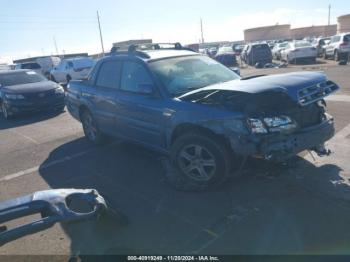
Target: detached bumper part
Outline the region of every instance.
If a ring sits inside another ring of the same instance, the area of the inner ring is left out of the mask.
[[[10,200],[0,203],[0,246],[27,235],[33,234],[51,227],[58,222],[66,223],[91,219],[97,219],[107,208],[105,201],[102,196],[100,196],[96,190],[92,189],[81,190],[77,189],[61,189],[57,190],[51,190],[38,192],[22,197]],[[41,219],[8,230],[4,223],[12,220],[26,216],[38,214],[41,214]],[[72,202],[79,201],[79,205],[88,206],[87,210],[81,211],[76,211],[72,209]]]
[[[328,156],[332,153],[331,150],[327,149],[325,145],[326,144],[322,144],[320,145],[316,146],[318,147],[313,148],[313,151],[316,152],[319,157]]]

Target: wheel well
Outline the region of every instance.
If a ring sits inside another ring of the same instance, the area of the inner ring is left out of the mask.
[[[191,124],[187,123],[185,124],[181,124],[176,127],[172,134],[171,139],[171,144],[170,142],[171,146],[177,138],[187,133],[199,133],[213,138],[221,143],[223,143],[227,145],[229,141],[228,140],[225,136],[214,133],[213,131],[207,128],[195,124]]]
[[[83,112],[87,112],[85,111],[89,112],[90,111],[87,106],[83,105],[82,104],[79,108],[79,116],[80,120],[81,120]]]

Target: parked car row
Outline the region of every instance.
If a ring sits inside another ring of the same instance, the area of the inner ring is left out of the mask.
[[[317,57],[322,57],[326,59],[332,58],[336,61],[345,60],[349,60],[350,48],[350,33],[344,33],[329,37],[307,38],[302,40],[270,41],[254,43],[250,43],[244,46],[240,54],[241,60],[250,65],[271,63],[272,59],[284,61],[290,63],[295,63],[299,61],[306,60],[312,63],[316,62]],[[271,53],[270,55],[269,49],[271,49]]]
[[[67,84],[71,80],[77,80],[85,78],[91,69],[95,62],[94,60],[88,57],[79,57],[67,59],[61,59],[58,57],[44,57],[42,58],[38,58],[31,62],[20,63],[16,64],[14,68],[15,70],[22,69],[27,69],[33,71],[46,77],[46,78],[58,83]]]

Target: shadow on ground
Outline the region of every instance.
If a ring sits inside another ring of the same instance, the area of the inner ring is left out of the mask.
[[[346,230],[350,216],[350,211],[346,203],[340,203],[334,194],[326,194],[321,190],[342,191],[350,195],[350,188],[345,184],[339,183],[335,189],[333,181],[342,179],[339,174],[340,170],[337,166],[331,165],[317,167],[302,158],[296,158],[291,166],[274,165],[254,160],[248,162],[241,178],[230,182],[218,190],[202,193],[188,193],[175,191],[163,181],[163,170],[159,155],[129,143],[116,143],[98,148],[77,159],[53,166],[47,165],[59,157],[70,148],[82,143],[80,139],[61,146],[52,152],[47,160],[41,165],[40,174],[52,188],[95,188],[109,200],[110,207],[121,215],[117,217],[108,217],[98,222],[87,222],[62,226],[71,240],[71,254],[218,254],[340,254],[349,253],[350,234]]]
[[[55,117],[65,112],[63,111],[52,111],[48,112],[41,112],[34,114],[29,114],[19,115],[12,119],[6,120],[2,117],[2,113],[0,112],[1,117],[0,118],[1,119],[0,124],[0,130],[2,130],[19,127],[22,126],[30,125],[34,123],[42,122]]]

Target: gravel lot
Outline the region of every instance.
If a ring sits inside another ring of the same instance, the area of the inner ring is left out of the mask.
[[[245,168],[243,177],[226,185],[219,190],[203,193],[192,193],[176,192],[164,182],[160,156],[137,146],[117,140],[103,147],[95,147],[87,143],[83,136],[81,125],[66,112],[58,115],[46,114],[6,121],[0,118],[0,201],[36,191],[51,188],[95,188],[108,197],[112,208],[124,215],[122,219],[106,219],[97,223],[86,223],[57,226],[49,230],[26,237],[1,247],[0,254],[76,254],[80,253],[99,254],[105,253],[128,254],[134,253],[143,254],[186,254],[190,253],[223,254],[350,254],[350,235],[348,231],[350,216],[350,77],[350,66],[339,66],[329,60],[326,64],[290,66],[284,69],[260,69],[248,68],[242,69],[242,75],[271,74],[305,70],[323,71],[343,89],[328,99],[329,112],[335,117],[337,134],[328,144],[333,153],[330,157],[322,158],[305,154],[296,159],[292,166],[279,166],[255,161]]]

